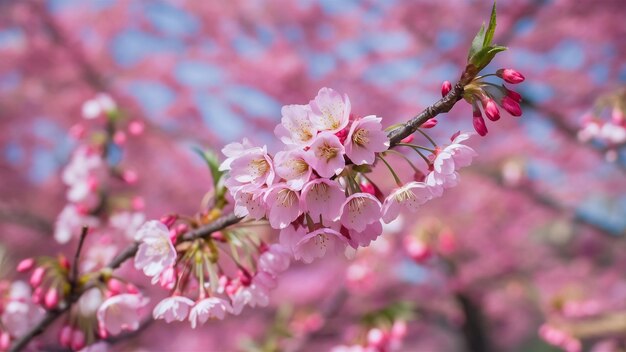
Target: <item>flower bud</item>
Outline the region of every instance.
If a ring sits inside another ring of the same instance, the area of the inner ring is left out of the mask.
[[[496,121],[500,119],[499,109],[498,108],[494,100],[489,98],[485,96],[483,96],[482,98],[481,96],[481,101],[483,108],[484,111],[487,118],[492,121]]]
[[[56,288],[50,288],[47,292],[44,298],[44,306],[49,309],[56,307],[59,301],[59,294]]]
[[[517,92],[509,89],[505,87],[504,88],[506,91],[506,96],[510,97],[510,98],[519,103],[522,99],[522,96]]]
[[[451,83],[448,81],[444,81],[442,85],[441,91],[442,97],[444,97],[451,91],[452,87]]]
[[[113,139],[114,143],[118,145],[124,145],[127,139],[126,134],[122,131],[118,131],[114,133]]]
[[[522,111],[519,103],[507,96],[506,96],[502,99],[501,104],[502,108],[503,108],[513,116],[514,116],[518,117],[522,115]]]
[[[111,294],[112,295],[116,295],[120,293],[124,290],[124,284],[120,281],[114,278],[111,278],[107,283],[107,287]]]
[[[473,115],[473,126],[477,133],[481,136],[485,136],[488,132],[485,122],[479,109],[475,105]]]
[[[0,335],[0,350],[3,351],[8,351],[10,346],[11,341],[9,333],[5,332],[2,332]]]
[[[428,120],[423,124],[419,127],[427,129],[432,128],[436,126],[438,122],[437,119],[433,118],[432,118]]]
[[[71,342],[71,349],[78,351],[85,347],[85,335],[82,330],[78,329],[77,329],[73,331]]]
[[[432,252],[428,245],[422,241],[410,236],[405,239],[404,243],[406,251],[413,260],[418,263],[422,263],[431,258]]]
[[[499,69],[496,73],[496,75],[504,80],[509,83],[513,84],[517,84],[522,82],[526,79],[525,78],[522,74],[515,70],[511,69]]]
[[[30,283],[32,287],[37,287],[42,283],[44,275],[45,275],[45,269],[42,267],[37,267],[33,272],[30,278]]]
[[[71,326],[67,325],[65,325],[60,329],[59,336],[59,343],[62,347],[66,347],[69,348],[71,344],[71,342],[73,331]]]
[[[401,143],[405,143],[406,144],[411,143],[414,139],[414,135],[412,134],[408,136],[401,140]]]
[[[136,120],[129,123],[128,130],[131,135],[136,136],[140,135],[144,132],[145,128],[145,124],[142,121]]]
[[[59,254],[58,259],[60,265],[63,269],[68,270],[70,267],[71,266],[69,261],[64,255],[60,255]]]
[[[38,304],[40,304],[42,299],[43,294],[43,290],[42,287],[36,287],[33,292],[32,295],[32,299],[33,303]]]
[[[160,219],[160,222],[164,224],[165,226],[169,228],[178,220],[178,216],[176,215],[171,214],[165,216]]]
[[[34,266],[35,260],[32,258],[28,258],[23,260],[18,264],[18,265],[16,270],[21,273],[28,271]]]

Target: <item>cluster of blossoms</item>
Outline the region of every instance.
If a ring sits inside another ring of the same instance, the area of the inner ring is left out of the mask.
[[[560,348],[567,352],[578,352],[582,351],[582,346],[581,341],[571,335],[567,332],[553,326],[547,324],[543,324],[539,330],[539,335],[543,340],[552,345]]]
[[[592,140],[596,140],[606,145],[608,149],[606,157],[610,161],[615,161],[618,156],[616,148],[626,143],[626,91],[622,91],[617,93],[606,96],[599,99],[593,112],[585,115],[582,122],[582,126],[578,133],[579,140],[583,142],[588,142]],[[610,118],[603,117],[607,111]]]
[[[348,97],[324,87],[308,105],[286,105],[282,110],[282,121],[274,131],[284,145],[284,149],[271,156],[266,147],[255,147],[248,140],[227,145],[223,150],[226,157],[219,169],[228,172],[224,184],[234,201],[234,214],[247,220],[238,228],[232,227],[207,236],[190,236],[198,225],[210,223],[221,213],[221,208],[214,208],[195,219],[173,216],[146,222],[137,232],[135,238],[139,245],[135,258],[135,267],[149,277],[153,283],[171,291],[171,295],[157,304],[152,317],[170,322],[188,320],[194,328],[212,318],[223,319],[227,313],[239,314],[244,306],[266,306],[269,302],[269,290],[275,287],[278,275],[288,267],[292,258],[308,263],[329,253],[367,246],[382,233],[383,223],[390,223],[406,210],[415,211],[430,199],[441,196],[445,189],[457,185],[459,177],[458,170],[470,164],[476,152],[461,143],[470,138],[468,134],[454,134],[449,145],[429,149],[433,154],[427,159],[428,174],[421,172],[411,176],[411,181],[404,184],[383,157],[390,144],[380,118],[372,115],[360,118],[352,115]],[[280,231],[279,243],[269,244],[243,231],[246,221],[264,220],[273,228]],[[381,159],[394,177],[398,186],[386,196],[367,175],[376,164]],[[419,146],[411,144],[410,138],[399,145],[410,147],[419,153]]]
[[[79,142],[68,164],[63,171],[62,180],[68,187],[66,198],[68,202],[56,220],[54,237],[60,243],[66,243],[79,234],[82,227],[87,226],[93,229],[101,225],[102,216],[107,207],[106,200],[111,195],[107,193],[107,184],[110,178],[117,178],[128,184],[134,184],[138,178],[136,172],[129,170],[123,170],[114,165],[119,161],[117,157],[127,140],[128,135],[137,136],[143,133],[144,129],[143,123],[139,121],[130,121],[125,127],[121,128],[122,117],[114,101],[107,94],[98,94],[95,98],[84,103],[83,110],[84,121],[72,126],[70,133]],[[126,231],[133,222],[135,228],[145,220],[142,213],[127,213],[115,218],[111,216],[111,226]],[[132,200],[132,208],[139,210],[144,206],[140,197]]]
[[[188,228],[186,224],[175,224],[176,217],[166,217],[160,221],[148,221],[139,230],[136,237],[140,244],[135,259],[135,267],[151,278],[153,284],[158,284],[172,292],[171,296],[158,303],[153,310],[153,317],[168,322],[189,320],[193,329],[211,319],[222,319],[228,314],[240,314],[244,306],[266,306],[269,302],[269,290],[275,287],[277,276],[289,267],[290,261],[288,252],[278,244],[268,245],[262,242],[257,243],[247,234],[243,235],[235,230],[216,233],[208,238],[199,238],[190,242],[178,241]],[[220,259],[219,254],[223,251],[230,251],[230,257]],[[194,296],[196,300],[192,300],[187,296]],[[249,256],[240,259],[245,253]]]
[[[8,350],[13,339],[23,336],[34,324],[44,316],[44,309],[34,302],[32,291],[28,284],[22,281],[18,281],[10,282],[2,280],[0,283],[0,350],[4,351]]]
[[[500,115],[499,106],[513,116],[518,117],[522,115],[521,104],[521,95],[515,91],[511,90],[504,85],[497,85],[484,79],[495,75],[504,81],[511,84],[517,84],[523,82],[525,79],[523,75],[514,69],[498,69],[495,74],[491,74],[477,77],[468,85],[464,87],[464,93],[463,97],[473,108],[473,124],[474,128],[479,135],[484,136],[488,133],[488,130],[483,115],[492,121],[496,121],[500,119]],[[445,81],[442,86],[442,95],[446,95],[452,88],[450,82]]]
[[[223,151],[227,158],[220,167],[230,172],[226,184],[235,202],[235,213],[240,217],[248,216],[255,219],[267,218],[271,227],[280,230],[280,243],[290,250],[294,258],[308,263],[330,252],[342,252],[348,245],[354,248],[366,246],[382,232],[382,221],[389,224],[405,209],[413,211],[432,198],[442,196],[443,189],[457,185],[459,168],[469,165],[476,152],[461,143],[470,136],[463,134],[455,135],[450,145],[435,150],[429,163],[431,173],[404,185],[390,168],[399,186],[385,198],[377,185],[366,175],[379,159],[387,164],[382,155],[389,147],[389,141],[381,125],[381,118],[371,115],[359,119],[351,114],[349,98],[324,87],[308,105],[292,105],[283,107],[281,124],[274,131],[286,148],[272,156],[265,147],[254,147],[247,141],[228,145]]]
[[[368,352],[391,351],[397,351],[401,350],[403,341],[407,333],[407,323],[403,320],[397,320],[389,326],[383,325],[370,328],[363,334],[356,339],[361,341],[361,343],[352,345],[344,345],[336,346],[330,351],[335,352]]]

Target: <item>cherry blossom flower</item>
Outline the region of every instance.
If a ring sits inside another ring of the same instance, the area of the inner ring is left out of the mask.
[[[114,336],[124,330],[133,331],[139,329],[141,312],[148,303],[149,299],[139,294],[132,294],[126,293],[111,297],[104,301],[97,311],[97,317],[100,328],[105,330]]]
[[[329,132],[323,132],[318,134],[310,148],[305,155],[306,160],[321,177],[330,177],[338,174],[345,168],[344,151],[344,147],[337,136]]]
[[[132,240],[140,227],[146,222],[146,217],[144,213],[140,212],[135,212],[124,211],[120,212],[116,212],[110,216],[109,221],[110,226],[123,232],[128,239]]]
[[[263,198],[264,193],[260,190],[255,191],[251,192],[246,192],[245,190],[241,189],[234,194],[233,197],[235,201],[234,214],[241,217],[249,216],[257,220],[263,218],[266,214],[266,207]]]
[[[255,148],[249,141],[247,138],[243,138],[242,143],[235,142],[227,144],[222,150],[222,152],[227,158],[220,164],[219,170],[222,171],[230,170],[232,161],[233,161],[247,151],[251,149]]]
[[[289,250],[283,246],[279,244],[273,244],[258,258],[258,270],[269,273],[275,276],[284,271],[289,267],[290,263],[290,257]]]
[[[366,226],[380,219],[381,215],[381,203],[375,197],[368,193],[355,193],[347,198],[343,204],[340,219],[342,225],[349,229],[359,232],[365,230]]]
[[[274,169],[272,159],[267,153],[266,146],[262,147],[255,147],[247,150],[233,160],[230,164],[229,178],[227,179],[226,184],[229,187],[231,192],[236,192],[241,186],[250,186],[245,190],[251,191],[259,188],[264,185],[271,186],[274,180]]]
[[[376,153],[387,150],[389,146],[389,141],[386,134],[383,130],[380,122],[382,119],[374,115],[370,115],[354,121],[351,126],[345,144],[345,150],[346,154],[354,164],[358,165],[367,164],[372,164],[375,160]]]
[[[227,315],[225,314],[232,311],[231,305],[223,299],[215,297],[211,297],[200,300],[195,305],[191,310],[189,316],[189,320],[191,323],[191,327],[195,329],[196,326],[204,324],[210,318],[215,318],[221,320]]]
[[[195,304],[193,300],[183,296],[172,296],[164,299],[156,305],[153,311],[153,319],[164,319],[168,323],[175,321],[183,321],[187,319],[191,308]]]
[[[317,128],[314,127],[310,118],[311,108],[307,105],[286,105],[288,106],[283,106],[281,111],[282,115],[281,123],[275,129],[275,135],[285,144],[289,146],[295,146],[304,147],[310,145],[318,132]]]
[[[93,119],[97,118],[103,114],[111,113],[113,111],[117,108],[115,101],[107,94],[103,93],[99,93],[95,98],[87,101],[83,104],[82,109],[82,114],[85,119]]]
[[[79,212],[76,206],[72,204],[66,205],[57,218],[55,224],[54,239],[61,244],[69,242],[73,236],[78,236],[83,226],[96,227],[99,225],[99,220],[95,217]]]
[[[168,228],[159,221],[153,220],[143,225],[138,232],[138,236],[141,242],[139,245],[138,250],[135,256],[135,268],[139,270],[143,270],[144,274],[152,278],[152,284],[156,283],[159,279],[160,274],[174,264],[176,259],[176,250],[170,238]]]
[[[347,242],[346,238],[339,232],[330,228],[321,228],[307,234],[295,244],[294,249],[294,256],[296,260],[301,260],[306,263],[311,263],[316,258],[320,258],[324,256],[328,253],[337,253],[342,251],[345,249]]]
[[[314,127],[321,131],[329,131],[333,133],[338,132],[348,125],[351,107],[349,99],[347,95],[342,96],[337,92],[329,88],[321,88],[316,97],[309,104],[311,108],[311,116],[310,118]]]
[[[292,150],[288,151],[282,151],[277,153],[274,158],[274,162],[276,174],[286,180],[287,185],[294,190],[301,190],[304,185],[311,178],[312,169],[304,158],[305,151],[300,150]]]
[[[386,198],[382,207],[382,219],[385,223],[389,223],[398,217],[402,210],[407,210],[411,212],[416,212],[419,207],[429,201],[433,196],[432,190],[426,183],[413,181],[406,184],[392,191]]]
[[[332,222],[339,219],[342,206],[346,198],[344,190],[342,190],[337,182],[322,178],[311,181],[304,186],[301,196],[301,208],[309,214],[316,221],[321,218],[323,223]]]
[[[264,200],[268,208],[268,219],[272,228],[278,229],[282,229],[286,227],[298,217],[302,212],[299,206],[300,201],[298,193],[283,183],[273,186],[265,195]]]
[[[11,285],[9,292],[9,300],[4,306],[0,316],[0,320],[5,331],[12,336],[22,336],[40,320],[44,316],[45,312],[40,306],[35,304],[31,299],[30,288],[27,284],[21,281],[14,281]]]
[[[369,246],[370,243],[378,238],[378,236],[382,234],[383,228],[381,221],[374,221],[366,226],[364,230],[360,231],[350,230],[349,233],[350,238],[349,241],[350,245],[354,248],[356,248],[360,246],[363,247]]]

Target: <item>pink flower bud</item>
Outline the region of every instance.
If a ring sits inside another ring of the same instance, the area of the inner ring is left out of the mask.
[[[126,134],[122,131],[118,131],[114,133],[113,139],[114,143],[118,145],[124,145],[127,139]]]
[[[50,288],[47,292],[44,299],[44,306],[49,309],[56,307],[59,301],[59,294],[56,288]]]
[[[405,239],[404,243],[406,251],[413,260],[418,263],[422,263],[431,258],[432,252],[428,245],[422,241],[410,236]]]
[[[85,335],[82,330],[78,329],[77,329],[73,331],[71,342],[71,349],[76,350],[81,350],[84,346],[85,348]]]
[[[18,264],[18,265],[16,270],[21,273],[28,271],[34,266],[35,260],[32,258],[28,258],[23,260]]]
[[[138,180],[138,175],[135,171],[131,170],[125,170],[122,174],[122,179],[129,184],[135,184]]]
[[[500,119],[500,118],[499,110],[494,100],[483,96],[482,98],[481,96],[481,101],[483,108],[484,111],[487,118],[492,121],[496,121]]]
[[[347,127],[336,133],[335,132],[335,136],[337,136],[343,145],[349,133],[349,128]]]
[[[70,127],[69,131],[69,135],[74,138],[77,139],[81,139],[85,136],[86,132],[86,130],[85,126],[79,123],[74,125]]]
[[[399,320],[395,322],[394,323],[391,330],[391,335],[396,339],[402,339],[406,336],[407,330],[407,325],[405,321],[403,320]]]
[[[432,128],[436,126],[438,122],[438,120],[434,118],[432,118],[428,120],[423,124],[419,127],[427,129]]]
[[[66,325],[60,329],[59,336],[59,344],[63,347],[67,347],[69,348],[71,344],[71,340],[73,332],[72,326]]]
[[[507,96],[506,96],[502,99],[501,104],[502,108],[503,108],[513,116],[514,116],[518,117],[522,115],[522,111],[519,103],[515,101],[511,98]]]
[[[368,182],[362,182],[360,185],[361,191],[364,193],[368,193],[375,196],[375,189],[374,185]]]
[[[441,91],[442,97],[444,97],[451,91],[452,87],[451,83],[448,81],[444,81],[442,85]]]
[[[406,144],[411,143],[414,139],[414,135],[412,134],[408,136],[401,140],[401,143],[405,143]]]
[[[33,272],[30,278],[30,283],[32,287],[37,287],[42,283],[44,275],[45,275],[45,269],[42,267],[37,267]]]
[[[145,202],[143,198],[139,196],[137,196],[132,199],[132,206],[133,210],[138,210],[136,211],[143,210],[145,207]]]
[[[0,335],[0,350],[3,351],[8,351],[11,343],[11,341],[9,333],[5,332],[2,332]]]
[[[517,84],[522,82],[526,79],[525,78],[522,74],[515,70],[511,69],[499,69],[496,73],[497,76],[503,79],[507,82],[513,84]]]
[[[43,290],[42,287],[36,287],[33,292],[32,297],[32,299],[33,303],[37,304],[41,303],[42,298],[43,294]]]
[[[116,295],[120,293],[124,290],[124,284],[120,281],[114,278],[111,278],[107,283],[107,287],[109,291],[110,291],[112,295]]]
[[[136,136],[140,135],[144,132],[145,128],[145,124],[142,121],[136,120],[130,123],[128,127],[128,130],[131,135]]]
[[[485,136],[488,132],[485,122],[480,111],[477,107],[475,107],[473,115],[473,126],[477,133],[481,136]]]
[[[160,219],[160,222],[164,224],[165,226],[169,228],[177,221],[178,217],[179,216],[171,214],[165,216]]]
[[[518,92],[511,90],[507,89],[509,88],[504,87],[506,91],[506,96],[510,97],[510,98],[519,103],[522,99],[522,97]]]
[[[126,286],[126,289],[128,293],[135,294],[139,293],[139,292],[138,288],[134,285],[130,283],[129,282]]]
[[[68,270],[69,269],[71,265],[68,259],[63,255],[59,255],[58,258],[59,263],[62,268],[66,270]]]

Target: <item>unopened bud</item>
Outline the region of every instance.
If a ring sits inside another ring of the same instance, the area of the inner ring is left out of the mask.
[[[68,325],[64,325],[60,330],[59,335],[59,343],[62,347],[66,347],[69,348],[71,344],[71,342],[73,331],[72,327]]]
[[[441,91],[442,97],[444,97],[451,91],[452,87],[451,83],[448,81],[444,81],[442,85]]]
[[[29,258],[22,260],[18,265],[16,270],[21,273],[28,271],[34,266],[35,262],[36,261],[32,258]]]
[[[37,287],[42,283],[44,275],[45,275],[45,269],[42,267],[37,267],[33,272],[30,278],[30,283],[32,287]]]
[[[500,119],[499,109],[498,108],[494,100],[483,96],[481,99],[481,104],[482,102],[483,109],[487,118],[492,121],[496,121]]]
[[[145,124],[142,121],[136,120],[130,123],[128,127],[128,130],[131,135],[136,136],[140,135],[144,132],[145,128]]]
[[[423,124],[419,127],[427,129],[432,128],[436,126],[438,122],[438,120],[434,118],[432,118],[428,120]]]
[[[165,226],[169,228],[177,221],[178,217],[179,216],[171,214],[165,216],[160,219],[160,222],[164,224]]]
[[[507,96],[504,96],[506,97],[502,98],[501,105],[507,112],[513,116],[514,116],[518,117],[522,115],[522,111],[519,103],[515,101],[511,98]]]
[[[71,342],[71,349],[78,351],[85,347],[85,335],[82,330],[78,329],[77,329],[73,331]]]
[[[473,126],[477,133],[481,136],[485,136],[488,132],[485,122],[480,111],[477,107],[475,107],[473,115]]]
[[[401,143],[405,143],[406,144],[411,143],[414,139],[414,135],[412,134],[408,136],[401,140]]]
[[[509,83],[513,84],[517,84],[522,82],[526,79],[525,78],[522,74],[515,70],[511,69],[499,69],[496,73],[496,75],[504,80]]]
[[[44,299],[44,306],[49,309],[56,307],[59,301],[59,294],[56,288],[50,288],[47,292]]]

